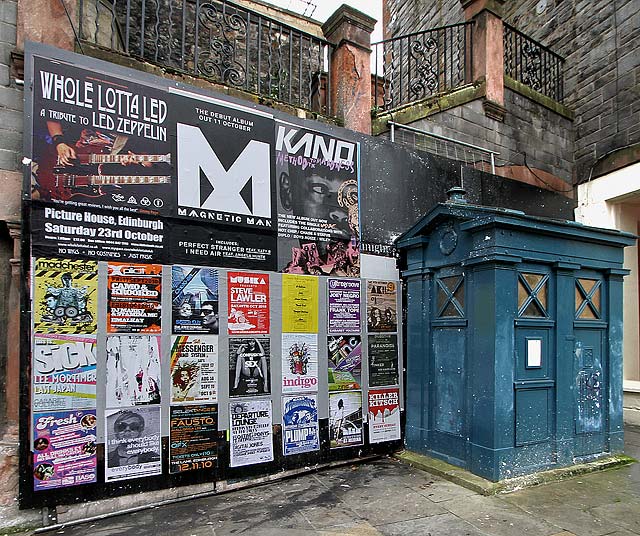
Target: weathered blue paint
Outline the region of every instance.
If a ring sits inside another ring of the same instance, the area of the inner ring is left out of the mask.
[[[622,306],[623,248],[634,243],[636,237],[628,233],[588,227],[575,223],[528,216],[520,212],[450,202],[438,205],[397,241],[402,254],[407,293],[407,369],[406,448],[445,459],[493,481],[569,464],[582,459],[622,451]],[[579,318],[575,296],[577,279],[597,280],[600,286],[599,317]],[[518,284],[522,274],[533,274],[544,279],[540,298],[533,287],[525,290],[529,297],[519,312]],[[442,290],[445,282],[464,277],[462,302],[448,308],[452,292]],[[543,314],[536,316],[522,313],[530,302],[547,304]]]

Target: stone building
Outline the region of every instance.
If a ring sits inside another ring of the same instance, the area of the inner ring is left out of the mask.
[[[497,174],[528,181],[572,197],[576,202],[575,219],[583,223],[637,233],[640,216],[638,209],[639,182],[638,178],[640,131],[640,5],[632,0],[601,3],[575,0],[462,1],[452,0],[441,2],[398,0],[384,0],[385,37],[390,39],[443,26],[473,21],[472,33],[474,62],[464,81],[442,98],[435,94],[423,99],[414,98],[404,106],[380,112],[374,120],[374,131],[384,132],[389,119],[496,151]],[[624,360],[626,417],[638,423],[640,366],[638,295],[638,255],[636,246],[625,250],[625,265],[632,273],[625,279]],[[424,45],[430,34],[419,34],[414,40]]]

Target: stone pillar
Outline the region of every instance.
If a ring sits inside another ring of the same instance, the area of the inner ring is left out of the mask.
[[[11,273],[7,309],[8,314],[7,331],[6,395],[6,414],[7,432],[12,435],[14,428],[16,432],[19,419],[19,395],[20,373],[20,297],[21,245],[21,229],[19,223],[7,223],[10,235],[13,240],[14,249],[12,258],[10,259]]]
[[[326,39],[334,45],[330,70],[331,79],[330,100],[330,114],[341,120],[346,128],[366,134],[371,134],[371,117],[372,97],[371,93],[370,36],[376,22],[376,20],[344,4],[323,24],[322,29]]]
[[[65,0],[63,4],[60,0],[18,0],[17,27],[17,40],[16,47],[18,51],[24,51],[24,41],[31,41],[45,43],[66,50],[74,51],[75,45],[75,37],[74,32],[79,33],[78,16],[78,1]]]
[[[472,78],[474,82],[485,82],[485,94],[484,109],[487,116],[499,121],[503,121],[505,113],[504,102],[504,29],[502,20],[504,0],[460,0],[464,9],[465,20],[474,22],[472,29],[472,45],[473,49],[472,68]]]

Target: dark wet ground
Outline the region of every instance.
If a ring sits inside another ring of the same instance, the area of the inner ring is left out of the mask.
[[[329,470],[251,489],[175,504],[46,533],[70,536],[173,536],[215,536],[247,534],[260,536],[359,535],[388,535],[473,536],[487,535],[586,536],[624,536],[640,534],[640,464],[589,475],[492,497],[484,497],[457,485],[404,465],[392,459],[384,459],[376,462]],[[626,453],[640,459],[640,428],[626,428]]]

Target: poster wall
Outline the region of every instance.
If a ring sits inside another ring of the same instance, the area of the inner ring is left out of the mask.
[[[320,449],[318,418],[317,399],[316,395],[304,395],[302,396],[287,396],[283,397],[283,452],[284,456],[316,451]]]
[[[171,403],[175,404],[199,402],[217,402],[218,388],[218,336],[212,335],[184,335],[182,336],[172,336],[170,369],[171,377]]]
[[[96,408],[96,338],[89,337],[58,335],[41,335],[34,337],[33,364],[33,411],[42,411],[70,410],[80,408]]]
[[[266,337],[254,337],[252,338],[229,338],[229,390],[230,396],[253,396],[271,393],[270,364],[270,339]]]
[[[106,410],[105,415],[106,450],[105,455],[105,481],[122,480],[161,474],[162,470],[161,457],[160,412],[160,406],[148,406],[127,408],[116,410]]]
[[[328,336],[328,377],[329,391],[351,390],[360,388],[361,382],[362,348],[360,335],[341,336]]]
[[[332,393],[329,394],[329,416],[330,448],[340,448],[363,444],[363,426],[362,395],[362,391],[344,391],[346,392]]]
[[[108,263],[107,295],[107,332],[112,333],[161,333],[161,292],[162,266],[157,264],[153,265],[113,263]]]
[[[217,405],[192,405],[188,406],[171,406],[170,414],[169,469],[170,473],[179,473],[187,471],[211,471],[217,467],[218,451],[218,432]]]
[[[230,425],[230,448],[231,452],[230,463],[231,467],[237,467],[273,461],[274,457],[273,448],[272,413],[271,400],[248,400],[229,403]]]
[[[239,272],[227,272],[228,301],[228,334],[269,334],[270,324],[269,275],[261,273]]]
[[[358,144],[284,123],[276,123],[276,171],[278,195],[278,270],[284,273],[360,277],[359,243],[360,237],[358,199]]]
[[[305,392],[315,392],[318,388],[318,349],[317,334],[282,333],[282,393]]]
[[[391,388],[387,389],[372,389],[368,392],[369,442],[374,443],[397,440],[401,439],[400,418],[399,393],[399,388]]]
[[[36,491],[96,482],[96,410],[75,410],[34,414],[33,423],[33,484]]]
[[[34,267],[34,333],[77,334],[81,333],[86,334],[94,333],[97,328],[97,281],[98,277],[97,262],[82,260],[40,258],[35,260]]]
[[[361,328],[360,325],[361,320],[360,313],[360,281],[351,279],[334,279],[330,278],[328,281],[328,333],[333,334],[348,333],[360,333]]]
[[[106,343],[106,407],[115,407],[152,404],[160,404],[161,398],[160,337],[143,335],[114,335],[107,337]]]
[[[377,281],[367,280],[367,328],[369,332],[397,332],[397,283],[393,281]]]

